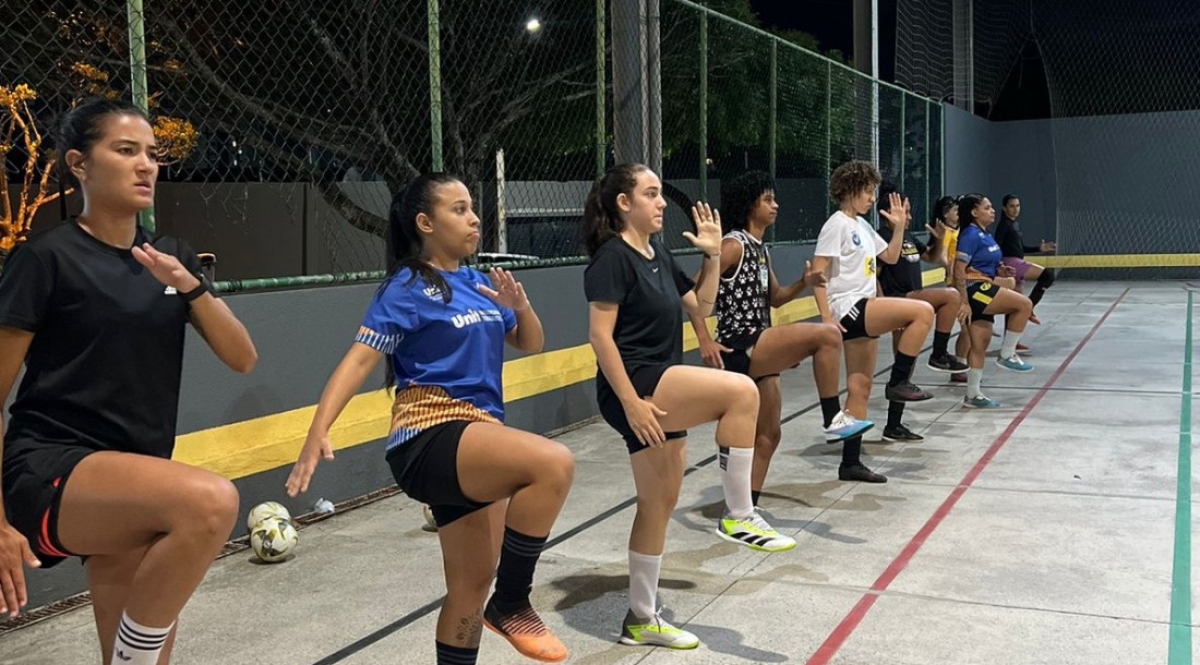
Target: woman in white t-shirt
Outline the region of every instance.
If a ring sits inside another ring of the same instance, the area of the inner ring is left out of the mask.
[[[885,394],[889,401],[921,401],[933,396],[908,380],[917,355],[933,324],[934,310],[930,304],[911,298],[877,298],[877,259],[894,265],[900,258],[905,229],[909,221],[899,196],[895,194],[889,210],[880,212],[894,229],[891,242],[885,242],[862,216],[875,204],[875,191],[881,181],[878,171],[866,162],[852,161],[838,167],[830,178],[830,194],[840,207],[822,227],[813,259],[813,271],[827,274],[827,285],[814,287],[815,299],[824,322],[837,324],[843,335],[848,394],[846,408],[856,418],[865,419],[877,354],[877,339],[882,334],[903,329]],[[885,477],[870,470],[860,461],[861,437],[847,440],[839,475],[840,479],[879,483],[887,481]]]

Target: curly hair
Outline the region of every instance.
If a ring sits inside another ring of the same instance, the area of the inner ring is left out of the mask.
[[[881,177],[877,169],[867,162],[855,160],[845,163],[836,168],[830,178],[829,191],[831,198],[839,204],[865,190],[872,190],[881,183]]]
[[[733,230],[742,230],[746,228],[751,213],[763,193],[775,190],[776,186],[775,179],[763,171],[748,171],[725,183],[721,193],[721,207],[724,212],[721,218],[722,232],[726,234]]]

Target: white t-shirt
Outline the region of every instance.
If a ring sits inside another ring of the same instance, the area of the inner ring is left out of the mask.
[[[830,217],[821,229],[814,254],[830,258],[832,278],[827,283],[827,297],[833,315],[836,320],[842,319],[859,300],[876,297],[877,256],[885,251],[889,244],[861,217],[852,218],[839,210]]]

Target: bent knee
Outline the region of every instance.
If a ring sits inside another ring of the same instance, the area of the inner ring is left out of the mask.
[[[182,528],[192,528],[224,538],[229,535],[238,516],[239,506],[239,494],[233,483],[222,477],[206,472],[188,481],[185,499],[179,503],[183,508],[176,521],[176,526]]]
[[[816,324],[820,327],[820,332],[818,338],[822,347],[830,347],[841,348],[843,344],[843,337],[840,329],[837,325],[830,323]]]
[[[550,441],[545,445],[545,449],[539,457],[539,472],[545,476],[552,483],[563,488],[568,488],[573,481],[574,469],[574,460],[573,455],[568,448],[560,443]]]

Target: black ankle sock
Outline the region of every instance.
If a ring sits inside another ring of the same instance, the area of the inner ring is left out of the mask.
[[[837,416],[841,409],[838,396],[824,398],[820,398],[820,404],[824,421],[823,427],[828,427],[833,420]]]
[[[951,336],[951,332],[945,332],[935,331],[932,352],[932,358],[940,358],[948,354],[948,343]]]
[[[437,665],[476,665],[479,650],[478,647],[472,648],[454,646],[445,644],[439,641],[435,641],[437,661]]]
[[[757,507],[759,502],[760,494],[761,496],[761,491],[751,490],[752,504]]]
[[[906,355],[900,352],[896,352],[894,358],[894,363],[892,368],[890,380],[887,385],[894,386],[908,379],[912,372],[915,362],[915,356]]]
[[[856,436],[843,441],[842,458],[842,465],[851,466],[861,464],[861,454],[862,436]]]
[[[890,401],[889,403],[887,423],[886,428],[892,428],[901,425],[903,413],[905,408],[905,402]]]
[[[504,534],[503,544],[496,577],[496,588],[492,599],[501,615],[505,615],[523,608],[528,605],[534,571],[548,537],[527,536],[506,526]]]

